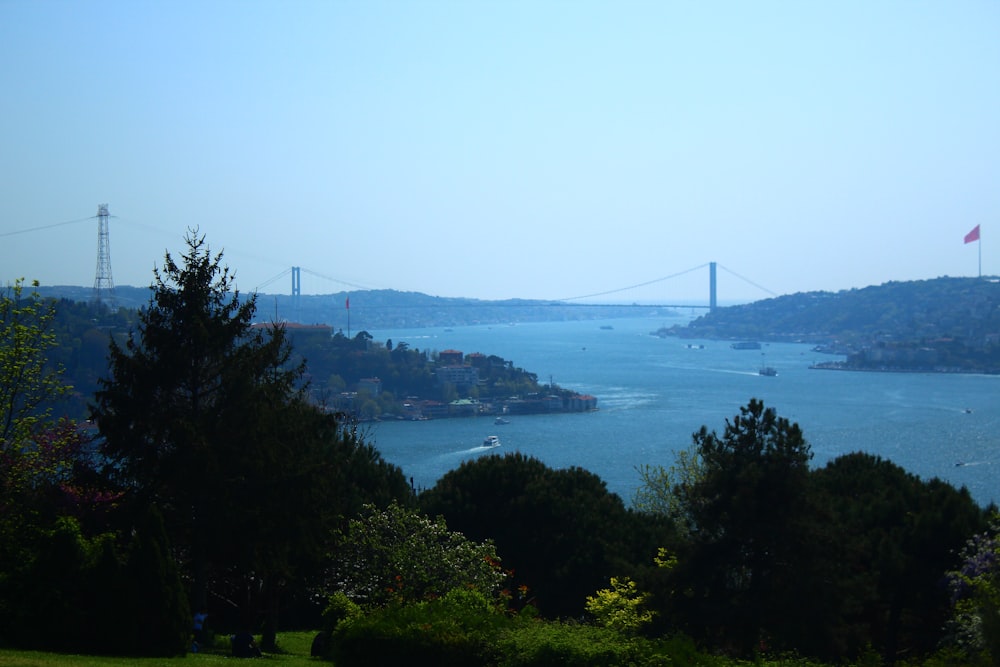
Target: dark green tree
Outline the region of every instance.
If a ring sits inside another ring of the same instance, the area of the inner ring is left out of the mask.
[[[191,620],[189,607],[179,572],[170,552],[170,547],[162,516],[157,508],[149,507],[135,531],[127,560],[122,573],[126,589],[122,605],[114,611],[114,615],[104,619],[104,623],[116,623],[120,652],[138,655],[170,657],[185,654],[191,638]]]
[[[224,599],[237,604],[231,623],[263,631],[265,648],[274,642],[282,592],[317,568],[331,530],[365,502],[410,493],[398,468],[388,465],[339,416],[326,414],[306,403],[302,361],[291,361],[291,348],[283,326],[253,326],[256,298],[241,299],[229,271],[193,231],[180,264],[167,253],[162,270],[156,270],[150,305],[139,313],[137,327],[123,346],[111,341],[109,377],[102,380],[92,412],[103,438],[102,452],[108,461],[107,474],[123,488],[138,509],[155,503],[163,512],[168,534],[192,583],[191,604],[200,608]],[[262,626],[257,610],[266,610]]]
[[[123,347],[111,340],[109,377],[102,380],[92,412],[103,438],[102,453],[108,459],[107,473],[136,498],[138,506],[161,506],[174,543],[188,553],[194,582],[193,604],[205,605],[210,567],[219,550],[235,541],[245,544],[251,536],[227,528],[244,512],[235,502],[237,493],[249,481],[239,466],[260,452],[258,437],[248,438],[247,421],[258,423],[272,413],[275,400],[283,404],[295,395],[294,384],[301,374],[301,368],[284,369],[289,350],[280,326],[263,331],[251,328],[255,307],[254,297],[242,302],[232,285],[230,270],[221,266],[221,254],[212,256],[203,238],[189,232],[186,250],[180,265],[167,252],[162,270],[154,270],[153,293],[148,307],[140,312],[138,325]]]
[[[431,516],[443,515],[449,527],[476,541],[493,540],[504,567],[512,570],[514,585],[526,587],[527,594],[541,613],[553,617],[583,615],[586,597],[606,585],[612,575],[629,574],[628,563],[651,561],[656,547],[637,556],[646,527],[597,476],[579,468],[553,470],[537,459],[520,454],[504,456],[486,456],[463,464],[440,479],[438,483],[419,497],[421,508]]]
[[[988,526],[988,512],[977,506],[966,489],[957,489],[937,479],[924,481],[891,462],[869,454],[855,453],[839,457],[813,473],[817,505],[824,507],[824,522],[839,539],[828,543],[827,576],[836,583],[839,616],[829,625],[835,645],[845,654],[856,654],[867,646],[877,649],[888,664],[903,656],[924,655],[936,649],[951,608],[944,574],[961,564],[960,552],[968,539]]]
[[[682,507],[676,515],[685,519],[688,543],[679,555],[679,564],[674,570],[674,589],[685,592],[675,597],[690,632],[714,644],[745,656],[762,647],[791,642],[785,623],[799,614],[798,603],[807,592],[802,589],[801,564],[811,562],[807,496],[810,449],[800,429],[754,398],[730,421],[721,436],[703,426],[693,437],[695,452],[702,469],[672,489]]]

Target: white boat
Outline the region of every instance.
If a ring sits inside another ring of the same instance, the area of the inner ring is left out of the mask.
[[[494,424],[497,425],[503,425],[508,424],[511,422],[509,420],[503,417],[499,416],[495,418]]]
[[[489,435],[484,439],[483,443],[483,447],[487,447],[490,448],[495,447],[499,447],[501,443],[497,435]]]

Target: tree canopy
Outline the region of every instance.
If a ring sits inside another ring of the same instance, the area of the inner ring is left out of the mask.
[[[125,490],[138,508],[153,503],[162,508],[171,540],[184,556],[187,573],[193,579],[192,604],[206,606],[209,590],[247,611],[256,607],[270,608],[269,624],[273,625],[279,586],[318,561],[331,531],[353,507],[359,508],[369,490],[390,497],[409,493],[398,467],[388,466],[345,423],[306,404],[302,363],[290,363],[291,351],[283,326],[253,328],[256,298],[241,300],[220,254],[212,255],[203,237],[191,232],[180,264],[167,253],[162,271],[157,269],[149,306],[139,313],[137,327],[123,346],[111,341],[109,377],[102,379],[92,412],[103,439],[102,452],[109,462],[105,472]],[[264,600],[253,599],[248,591],[259,591]]]
[[[718,433],[703,427],[693,435],[693,447],[679,452],[673,468],[649,466],[640,471],[645,485],[635,496],[645,510],[662,514],[682,526],[668,546],[676,556],[676,566],[647,577],[659,607],[661,629],[679,626],[703,642],[745,657],[759,650],[794,651],[825,658],[853,656],[874,648],[889,662],[901,654],[925,654],[933,649],[950,611],[942,573],[957,566],[957,554],[965,539],[985,526],[985,514],[965,489],[958,490],[936,479],[924,481],[881,458],[859,453],[839,457],[818,470],[810,470],[811,450],[800,428],[754,398]]]
[[[523,586],[539,611],[548,616],[578,616],[583,613],[586,597],[605,584],[627,563],[653,559],[656,550],[647,539],[652,526],[626,509],[620,498],[608,491],[604,482],[594,474],[576,467],[560,470],[551,469],[537,459],[519,453],[502,456],[486,456],[467,462],[443,476],[435,486],[419,496],[420,505],[429,515],[443,515],[450,527],[477,541],[492,539],[506,568],[512,570],[514,583]],[[645,547],[650,553],[636,556]]]

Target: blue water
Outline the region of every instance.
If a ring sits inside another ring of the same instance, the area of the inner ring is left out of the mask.
[[[411,348],[435,351],[449,349],[496,354],[539,376],[540,383],[549,382],[598,397],[598,412],[511,417],[511,424],[494,426],[492,418],[449,419],[420,422],[381,422],[370,426],[368,435],[386,459],[400,466],[419,488],[428,488],[462,461],[489,453],[518,451],[535,457],[555,468],[578,466],[599,475],[611,489],[629,503],[640,480],[635,468],[646,464],[671,465],[676,451],[690,446],[692,434],[704,425],[721,433],[726,423],[753,396],[800,426],[812,448],[814,468],[843,453],[863,451],[882,456],[927,480],[935,476],[968,490],[983,505],[1000,499],[1000,376],[967,375],[870,373],[810,370],[810,364],[839,358],[812,352],[807,344],[765,344],[761,350],[734,350],[723,341],[662,339],[648,334],[659,327],[688,320],[686,316],[673,320],[658,318],[459,327],[455,328],[371,331],[377,341],[407,342]],[[498,434],[503,447],[492,450],[481,447],[485,435]],[[757,370],[763,364],[777,368],[778,377],[762,377]],[[704,345],[704,349],[689,349],[688,344]]]

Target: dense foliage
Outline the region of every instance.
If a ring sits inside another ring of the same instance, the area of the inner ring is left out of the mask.
[[[969,535],[984,528],[987,514],[969,495],[938,480],[922,481],[890,463],[862,453],[843,456],[814,471],[806,467],[811,453],[800,429],[754,399],[718,435],[703,428],[694,435],[694,448],[683,453],[683,465],[645,472],[646,483],[659,488],[645,489],[639,497],[683,526],[671,547],[678,558],[676,567],[652,572],[647,582],[661,611],[661,629],[681,627],[702,642],[745,656],[760,650],[794,651],[829,659],[857,656],[871,646],[889,662],[901,655],[924,655],[935,649],[950,608],[944,585],[944,571],[957,566],[956,555]]]
[[[925,654],[933,650],[940,640],[951,606],[943,573],[959,566],[959,553],[970,536],[987,528],[988,511],[977,506],[966,489],[958,490],[938,479],[922,480],[890,462],[868,454],[856,453],[839,457],[813,473],[813,481],[818,506],[824,511],[816,517],[826,525],[824,571],[837,588],[830,590],[839,603],[829,625],[836,650],[854,653],[866,644],[877,647],[887,660],[900,655]]]
[[[962,562],[958,568],[948,573],[949,588],[955,605],[949,625],[952,644],[969,656],[990,664],[996,664],[1000,659],[1000,534],[997,515],[994,515],[989,531],[973,535],[962,550]]]
[[[394,503],[383,510],[368,504],[359,517],[350,521],[347,528],[337,541],[326,576],[327,593],[342,591],[358,604],[370,607],[384,606],[391,603],[410,603],[441,596],[454,589],[476,590],[491,599],[497,596],[506,577],[500,566],[500,561],[492,544],[472,542],[460,533],[449,530],[443,519],[434,520]]]
[[[0,297],[0,417],[6,425],[0,440],[0,643],[119,655],[180,655],[189,647],[191,606],[208,606],[210,623],[219,631],[254,630],[271,649],[285,601],[316,596],[328,604],[325,618],[306,616],[309,627],[325,626],[323,653],[339,664],[598,665],[730,664],[717,654],[753,658],[800,655],[837,662],[859,660],[937,664],[989,664],[1000,651],[1000,546],[987,509],[977,507],[968,493],[935,479],[923,480],[878,457],[856,452],[810,469],[811,450],[802,430],[754,398],[717,432],[704,425],[672,462],[651,462],[638,472],[643,484],[631,510],[595,475],[579,468],[556,470],[520,453],[469,460],[416,498],[403,477],[344,417],[310,404],[301,356],[283,326],[253,327],[255,301],[232,292],[229,273],[193,234],[180,264],[168,257],[130,336],[114,336],[93,408],[106,467],[96,470],[84,431],[56,411],[66,391],[55,359],[83,359],[85,344],[62,346],[53,331],[81,326],[88,310],[60,320],[54,304],[24,294],[20,282]],[[360,374],[372,360],[426,380],[426,356],[402,343],[376,343],[365,333],[334,339]],[[503,359],[480,356],[497,374],[493,387],[503,392],[525,377]]]
[[[577,467],[555,471],[537,459],[517,453],[479,457],[444,475],[435,486],[420,495],[420,506],[430,515],[443,515],[449,526],[475,540],[493,539],[505,567],[511,570],[514,584],[543,614],[553,617],[580,617],[583,613],[586,596],[605,584],[623,568],[629,570],[637,563],[651,563],[663,525],[655,519],[648,521],[626,508],[618,496],[609,492],[598,476]]]
[[[57,342],[50,325],[54,316],[54,306],[24,292],[23,281],[18,281],[0,293],[0,444],[8,451],[13,443],[26,442],[36,435],[52,414],[51,401],[69,390],[62,382],[60,369],[49,363],[49,354]]]
[[[717,643],[732,642],[740,653],[749,654],[770,636],[802,633],[807,629],[795,626],[789,633],[780,626],[789,623],[799,625],[804,578],[800,568],[810,555],[806,550],[810,542],[807,527],[808,508],[806,493],[810,450],[797,424],[790,423],[754,399],[732,421],[728,421],[722,437],[704,427],[693,437],[706,471],[691,493],[695,502],[689,502],[690,531],[693,537],[681,563],[693,570],[687,575],[694,583],[689,625],[707,628]]]
[[[409,664],[467,667],[549,667],[553,665],[572,667],[616,667],[620,665],[651,667],[692,664],[714,664],[715,660],[699,653],[685,640],[658,641],[634,637],[610,629],[575,623],[540,622],[529,614],[511,615],[492,605],[477,592],[455,590],[440,598],[407,605],[395,605],[340,623],[333,636],[333,658],[338,667],[373,667]]]
[[[106,460],[105,474],[122,490],[128,508],[155,503],[163,508],[171,540],[192,583],[192,603],[199,609],[210,605],[209,592],[236,608],[232,622],[243,628],[257,627],[257,610],[265,610],[265,645],[275,635],[280,591],[320,566],[331,531],[368,499],[383,502],[410,494],[399,469],[387,465],[353,430],[307,403],[300,380],[304,367],[290,363],[291,351],[283,328],[252,329],[255,300],[240,300],[219,255],[212,255],[201,237],[191,234],[180,265],[167,253],[162,271],[156,271],[151,304],[139,314],[138,328],[123,345],[110,342],[110,377],[102,380],[92,413],[102,436],[101,451]]]
[[[468,387],[440,381],[435,373],[441,361],[440,351],[414,348],[404,341],[375,341],[366,330],[350,338],[339,332],[330,337],[303,336],[293,331],[297,356],[308,361],[308,371],[312,380],[312,396],[315,401],[333,409],[349,412],[364,420],[402,416],[407,411],[405,404],[420,399],[447,403],[460,399],[483,400],[554,394],[568,396],[574,393],[554,385],[540,385],[536,375],[499,356],[473,353],[463,353],[463,363],[475,368],[479,381]],[[355,391],[367,378],[377,378],[381,387],[377,393],[366,389]]]

